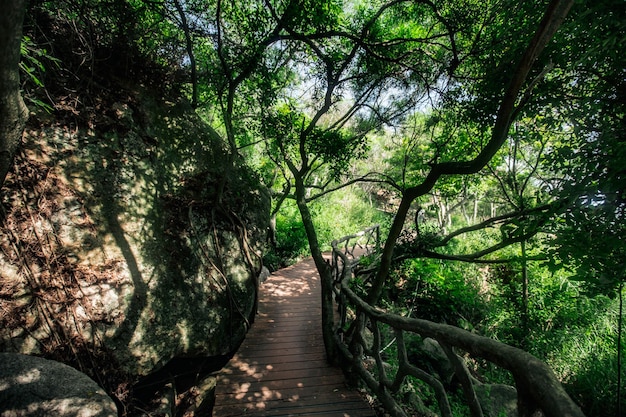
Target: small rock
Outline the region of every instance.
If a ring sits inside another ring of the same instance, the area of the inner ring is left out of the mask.
[[[107,394],[92,380],[88,376],[69,366],[58,362],[37,357],[13,353],[0,353],[0,417],[102,417],[117,417],[117,410],[115,404]]]

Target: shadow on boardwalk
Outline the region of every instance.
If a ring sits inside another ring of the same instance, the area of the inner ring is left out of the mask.
[[[239,350],[219,375],[213,417],[237,416],[308,416],[375,417],[374,413],[357,392],[346,387],[344,376],[341,370],[327,366],[321,330],[320,281],[313,260],[311,258],[272,274],[266,282],[262,284],[259,305],[259,313],[253,326]]]

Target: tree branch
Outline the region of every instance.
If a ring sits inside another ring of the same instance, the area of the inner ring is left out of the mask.
[[[463,234],[484,229],[517,217],[517,218],[533,214],[553,211],[561,206],[561,202],[555,202],[550,204],[547,204],[529,209],[515,211],[491,218],[477,224],[461,228],[445,236],[442,240],[437,243],[436,247],[443,247],[453,239]]]
[[[439,178],[444,175],[464,175],[477,173],[490,161],[503,144],[507,137],[515,110],[515,105],[523,84],[527,78],[537,58],[564,20],[574,2],[573,0],[552,0],[549,5],[536,32],[526,48],[501,101],[489,142],[474,159],[467,161],[445,162],[433,165],[430,172],[421,184],[407,189],[404,194],[396,215],[392,224],[381,258],[381,264],[368,297],[368,302],[375,303],[379,298],[390,270],[394,247],[403,227],[408,212],[412,202],[417,198],[429,192],[434,186]]]

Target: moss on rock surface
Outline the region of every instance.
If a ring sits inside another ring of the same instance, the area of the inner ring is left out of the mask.
[[[261,268],[261,251],[269,221],[269,197],[249,170],[228,155],[220,136],[198,117],[187,103],[160,101],[145,92],[118,93],[115,102],[103,102],[76,115],[33,117],[26,131],[23,149],[4,187],[0,263],[3,273],[1,285],[3,316],[0,326],[0,350],[55,357],[93,370],[110,390],[123,391],[120,380],[129,383],[160,368],[173,357],[202,357],[226,355],[240,344],[255,312],[256,277]]]

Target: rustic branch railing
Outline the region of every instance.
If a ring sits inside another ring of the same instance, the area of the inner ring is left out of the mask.
[[[531,416],[539,409],[548,417],[584,417],[583,413],[567,394],[553,372],[546,364],[525,351],[456,327],[389,313],[368,304],[352,290],[350,283],[360,256],[374,254],[379,245],[379,230],[377,225],[360,233],[332,241],[332,268],[335,285],[335,295],[340,317],[335,326],[335,342],[343,358],[342,363],[351,374],[360,377],[391,415],[397,417],[407,417],[407,412],[396,398],[409,376],[419,379],[433,388],[442,417],[451,417],[452,413],[445,387],[441,380],[415,365],[408,358],[405,337],[409,333],[436,340],[448,358],[459,380],[472,417],[480,417],[484,415],[476,394],[473,380],[463,359],[456,354],[453,349],[461,349],[473,357],[479,357],[509,371],[512,375],[516,385],[518,412],[520,416]],[[384,361],[390,346],[395,346],[397,365],[392,366]]]
[[[339,319],[338,323],[340,328],[345,326],[347,319],[347,303],[344,295],[340,289],[340,284],[348,271],[353,271],[353,267],[360,262],[361,257],[368,256],[379,251],[380,247],[380,229],[379,225],[374,225],[355,234],[346,236],[331,242],[332,250],[332,259],[331,264],[334,284],[333,289],[338,306]]]

